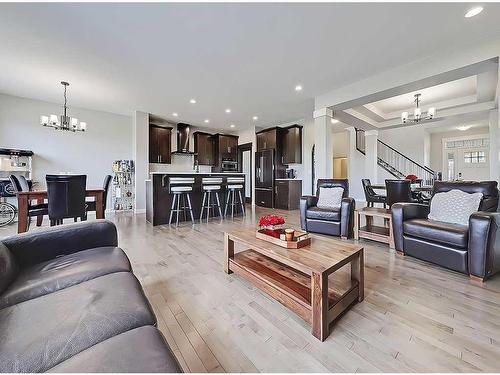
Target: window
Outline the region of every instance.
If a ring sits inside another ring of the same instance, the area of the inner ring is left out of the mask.
[[[449,149],[456,148],[462,148],[483,147],[488,147],[489,145],[489,139],[487,138],[480,138],[476,139],[468,139],[464,140],[448,141],[445,142],[445,148]]]
[[[470,164],[485,163],[486,161],[485,151],[475,151],[473,152],[465,152],[464,155],[464,161],[466,164]]]

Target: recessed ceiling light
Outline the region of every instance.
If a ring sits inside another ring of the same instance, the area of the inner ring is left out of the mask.
[[[470,8],[472,9],[468,10],[464,16],[465,18],[469,18],[473,17],[477,15],[483,11],[483,7],[479,6],[478,7]]]
[[[253,118],[253,121],[257,121],[258,120],[258,116],[253,116],[252,120]]]
[[[460,131],[465,131],[471,128],[473,126],[469,125],[460,125],[462,126],[458,126],[457,129]]]
[[[178,115],[178,113],[177,112],[173,112],[172,115],[172,116],[177,117]]]
[[[211,121],[209,119],[205,119],[204,121],[205,123],[209,123]]]
[[[296,85],[295,87],[295,91],[302,91],[302,89],[303,89],[301,85]]]
[[[334,124],[339,123],[339,120],[335,119],[336,118],[331,118],[331,123]]]
[[[190,99],[190,103],[192,104],[196,104],[196,99]]]
[[[233,124],[231,124],[230,127],[233,128],[236,126]]]
[[[228,108],[226,109],[225,110],[226,113],[231,113],[231,109]]]

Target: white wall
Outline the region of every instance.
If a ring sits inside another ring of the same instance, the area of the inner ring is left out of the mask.
[[[400,128],[384,130],[379,130],[378,134],[378,138],[406,156],[420,164],[424,164],[424,162],[427,158],[426,153],[427,150],[426,145],[426,139],[428,136],[428,132],[421,126],[416,125],[414,126],[409,126],[404,128]]]
[[[149,154],[148,140],[149,128],[149,114],[141,111],[135,111],[133,118],[133,157],[135,161],[135,190],[136,188],[135,197],[135,208],[136,212],[145,212],[146,206],[146,184],[145,180],[149,178],[149,168],[148,164]]]
[[[252,206],[256,205],[255,204],[255,153],[257,149],[256,140],[256,128],[252,125],[247,128],[242,130],[237,133],[238,137],[238,144],[240,145],[248,143],[252,143],[251,160],[251,168],[252,190]]]
[[[87,132],[77,132],[57,131],[39,124],[40,114],[60,114],[62,110],[61,104],[52,103],[0,94],[0,147],[32,150],[35,154],[33,160],[33,180],[40,182],[40,187],[45,187],[45,175],[56,172],[70,172],[87,174],[87,187],[101,187],[105,175],[112,174],[112,161],[120,159],[132,159],[132,117],[79,108],[70,107],[69,114],[87,123]],[[111,193],[108,198],[108,204],[111,198]]]
[[[431,154],[430,163],[429,167],[436,171],[443,171],[443,155],[442,140],[448,138],[453,138],[471,136],[482,134],[488,135],[489,127],[481,127],[477,128],[472,128],[465,131],[454,130],[446,132],[435,133],[431,134]],[[443,177],[446,175],[443,173]]]
[[[332,139],[333,157],[335,158],[344,157],[348,157],[349,149],[349,133],[346,129],[346,131],[332,133]]]

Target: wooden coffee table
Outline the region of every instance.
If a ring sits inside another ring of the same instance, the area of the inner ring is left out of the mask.
[[[337,318],[357,301],[362,301],[364,297],[364,268],[363,247],[328,238],[313,235],[311,244],[299,249],[287,249],[260,239],[256,238],[254,229],[225,232],[225,257],[224,268],[226,273],[230,274],[234,272],[248,280],[260,289],[282,304],[290,309],[311,325],[312,334],[323,342],[329,334],[329,324]],[[329,285],[329,275],[350,263],[351,272],[350,282],[347,287],[340,289],[335,285]],[[244,246],[247,250],[240,251],[235,254],[235,242]]]

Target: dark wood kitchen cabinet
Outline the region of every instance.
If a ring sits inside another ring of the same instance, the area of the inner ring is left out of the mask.
[[[283,147],[282,160],[283,164],[302,164],[302,126],[298,125],[293,125],[283,129]]]
[[[280,128],[276,127],[274,128],[266,129],[257,133],[256,135],[257,141],[257,151],[261,151],[265,149],[276,149],[280,148],[280,141],[281,133]]]
[[[157,125],[150,124],[149,129],[149,162],[152,163],[171,164],[171,139],[172,127],[165,127]]]
[[[302,180],[283,180],[277,179],[275,182],[275,191],[274,208],[288,210],[294,210],[299,208],[300,198],[302,194]]]
[[[202,132],[193,132],[194,140],[194,150],[197,154],[197,158],[199,165],[214,165],[214,138],[211,134]]]
[[[213,134],[214,160],[214,171],[218,172],[222,172],[222,161],[225,160],[233,161],[237,161],[238,140],[238,136],[221,134]]]

